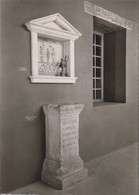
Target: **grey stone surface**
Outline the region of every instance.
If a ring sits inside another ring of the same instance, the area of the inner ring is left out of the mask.
[[[132,21],[125,19],[116,14],[112,13],[112,12],[105,9],[87,1],[85,1],[84,4],[84,8],[85,12],[92,15],[102,19],[108,21],[112,23],[120,26],[129,30],[132,30]]]
[[[51,186],[61,190],[67,188],[65,187],[71,186],[71,185],[76,183],[77,182],[81,181],[81,180],[86,178],[88,176],[88,172],[87,169],[84,168],[78,171],[74,172],[73,172],[70,174],[65,175],[61,176],[58,176],[50,174],[46,171],[42,171],[42,180],[45,184],[46,183]]]
[[[46,157],[43,164],[42,175],[42,181],[58,189],[62,189],[75,183],[87,177],[87,169],[84,169],[83,161],[79,155],[79,146],[78,142],[79,134],[79,115],[84,106],[84,105],[80,104],[76,104],[56,105],[50,104],[43,106],[43,110],[45,114],[46,136]]]

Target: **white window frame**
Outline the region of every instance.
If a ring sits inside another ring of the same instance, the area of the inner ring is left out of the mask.
[[[93,35],[94,37],[94,34],[102,36],[101,37],[101,54],[100,59],[101,57],[101,68],[100,66],[101,72],[101,77],[100,75],[101,83],[101,88],[97,88],[96,85],[96,80],[100,78],[97,77],[94,77],[94,71],[93,74],[93,79],[91,80],[95,81],[95,88],[93,85],[93,101],[96,102],[103,102],[104,100],[104,56],[103,58],[104,54],[104,33],[100,32],[96,30],[94,30]],[[101,97],[100,99],[96,99],[96,92],[97,90],[101,90]],[[96,64],[94,65],[93,63],[93,72],[95,69],[95,72],[97,68],[99,68],[98,66],[96,69]],[[97,56],[98,57],[100,57],[95,55],[97,54],[92,54],[93,57],[96,57],[94,58],[95,60]],[[93,40],[93,46],[96,46],[94,47],[98,46],[96,43],[95,45]],[[94,90],[95,92],[95,99],[94,96]]]

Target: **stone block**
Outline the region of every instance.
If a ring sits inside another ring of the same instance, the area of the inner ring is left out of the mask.
[[[75,104],[55,105],[49,104],[51,105],[44,105],[43,108],[45,115],[45,119],[46,141],[46,157],[43,164],[42,175],[42,181],[58,189],[62,189],[75,183],[87,177],[87,169],[84,169],[83,161],[79,155],[79,145],[78,141],[79,137],[79,115],[84,106],[81,104]]]
[[[74,184],[82,180],[83,179],[85,179],[88,175],[88,170],[84,168],[85,169],[78,170],[80,171],[73,172],[73,173],[61,176],[59,176],[53,175],[49,173],[46,171],[42,171],[42,178],[41,178],[43,182],[57,189],[61,189],[59,190],[65,189],[65,188]]]

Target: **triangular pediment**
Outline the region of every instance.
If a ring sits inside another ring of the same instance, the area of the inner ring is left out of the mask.
[[[55,30],[64,31],[68,33],[72,33],[79,36],[82,34],[75,28],[62,16],[58,13],[51,15],[37,19],[30,21],[30,24],[38,25],[39,26],[50,29]]]

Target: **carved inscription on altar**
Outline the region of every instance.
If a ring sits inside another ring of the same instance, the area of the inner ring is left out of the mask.
[[[77,117],[72,115],[73,116],[67,116],[62,118],[61,124],[62,142],[62,150],[63,154],[67,156],[67,155],[69,156],[73,155],[71,156],[77,156],[79,152],[78,145],[78,119]]]
[[[84,106],[83,104],[64,104],[60,105],[51,104],[47,105],[43,105],[43,109],[45,114],[46,134],[46,157],[44,161],[43,166],[41,177],[42,181],[58,189],[63,189],[87,177],[87,169],[84,168],[82,160],[79,155],[79,147],[78,143],[79,135],[78,136],[79,128],[79,115],[82,110]]]

